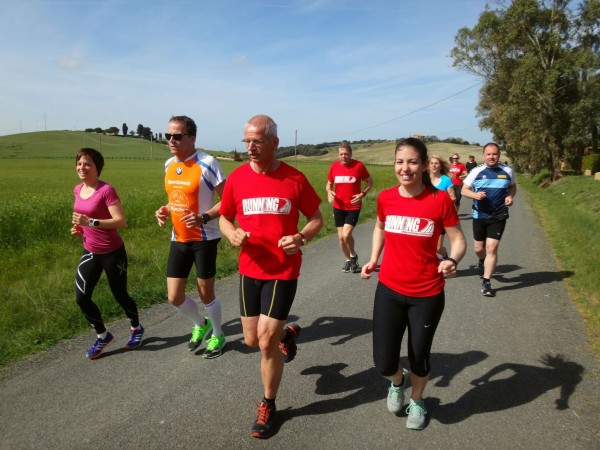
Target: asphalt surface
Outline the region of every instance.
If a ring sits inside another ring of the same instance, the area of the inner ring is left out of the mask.
[[[493,282],[498,296],[489,299],[481,295],[479,277],[475,274],[468,200],[462,204],[461,217],[469,249],[459,268],[459,277],[446,283],[447,305],[433,345],[431,380],[425,392],[429,419],[427,428],[420,432],[405,429],[405,415],[394,416],[386,410],[387,383],[373,368],[371,342],[371,312],[376,280],[363,281],[358,274],[341,273],[342,258],[335,236],[307,245],[298,293],[289,319],[303,325],[297,358],[286,366],[277,402],[279,417],[277,433],[267,441],[249,437],[257,402],[262,394],[259,369],[260,353],[243,345],[237,298],[238,277],[218,281],[217,292],[223,304],[224,331],[229,342],[222,357],[209,361],[186,349],[191,325],[166,303],[143,311],[141,318],[146,331],[143,347],[129,352],[124,346],[129,334],[126,320],[109,324],[116,340],[99,360],[89,361],[83,356],[94,337],[89,333],[64,343],[35,358],[3,369],[0,382],[0,445],[1,449],[222,448],[462,448],[489,448],[600,449],[600,384],[598,364],[591,354],[581,320],[562,282],[573,274],[559,272],[540,224],[522,195],[517,197],[499,252],[499,264]],[[369,258],[373,222],[356,227],[355,235],[361,262]],[[406,362],[405,343],[401,358]]]

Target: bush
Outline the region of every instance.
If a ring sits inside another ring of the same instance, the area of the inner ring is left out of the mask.
[[[600,154],[593,154],[589,155],[583,156],[582,161],[582,171],[591,170],[592,174],[597,173],[595,172],[600,172]]]

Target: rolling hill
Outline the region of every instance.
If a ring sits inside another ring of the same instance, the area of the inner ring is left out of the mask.
[[[70,158],[74,157],[78,149],[82,147],[92,147],[101,151],[106,158],[136,159],[166,159],[170,154],[165,145],[159,143],[126,136],[110,136],[94,133],[88,133],[81,131],[63,131],[46,131],[0,136],[0,159]],[[353,145],[353,157],[368,164],[378,164],[387,165],[392,163],[395,144],[394,140],[380,143]],[[459,154],[462,162],[466,162],[468,154],[474,154],[477,160],[481,160],[481,147],[475,146],[438,142],[428,144],[429,155],[438,155],[446,158],[455,152]],[[332,148],[327,155],[313,156],[309,160],[329,162],[337,160],[337,149]],[[227,156],[231,154],[207,149],[209,153],[218,156]],[[292,156],[284,159],[290,160],[297,157]],[[306,159],[303,155],[297,158]]]

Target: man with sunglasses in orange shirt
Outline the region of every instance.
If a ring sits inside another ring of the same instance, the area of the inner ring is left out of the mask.
[[[203,356],[207,359],[215,358],[221,355],[225,342],[225,337],[221,328],[221,303],[215,295],[215,286],[217,247],[221,237],[217,221],[219,214],[220,202],[215,204],[215,194],[222,195],[225,180],[225,176],[220,165],[216,159],[204,152],[196,150],[195,145],[197,127],[194,121],[186,116],[172,116],[169,122],[168,131],[165,135],[172,157],[165,162],[165,186],[168,197],[168,204],[160,207],[154,214],[161,228],[170,215],[173,226],[170,250],[167,267],[167,289],[168,301],[180,312],[194,323],[191,340],[188,345],[189,351],[195,351],[205,339],[207,344]],[[206,316],[202,314],[196,302],[184,292],[193,263],[196,267],[198,294],[204,305]]]

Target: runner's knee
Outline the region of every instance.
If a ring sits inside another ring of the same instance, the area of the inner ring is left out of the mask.
[[[430,364],[429,357],[416,356],[412,358],[409,357],[410,363],[410,369],[413,373],[419,377],[426,377],[430,373],[431,369]]]

